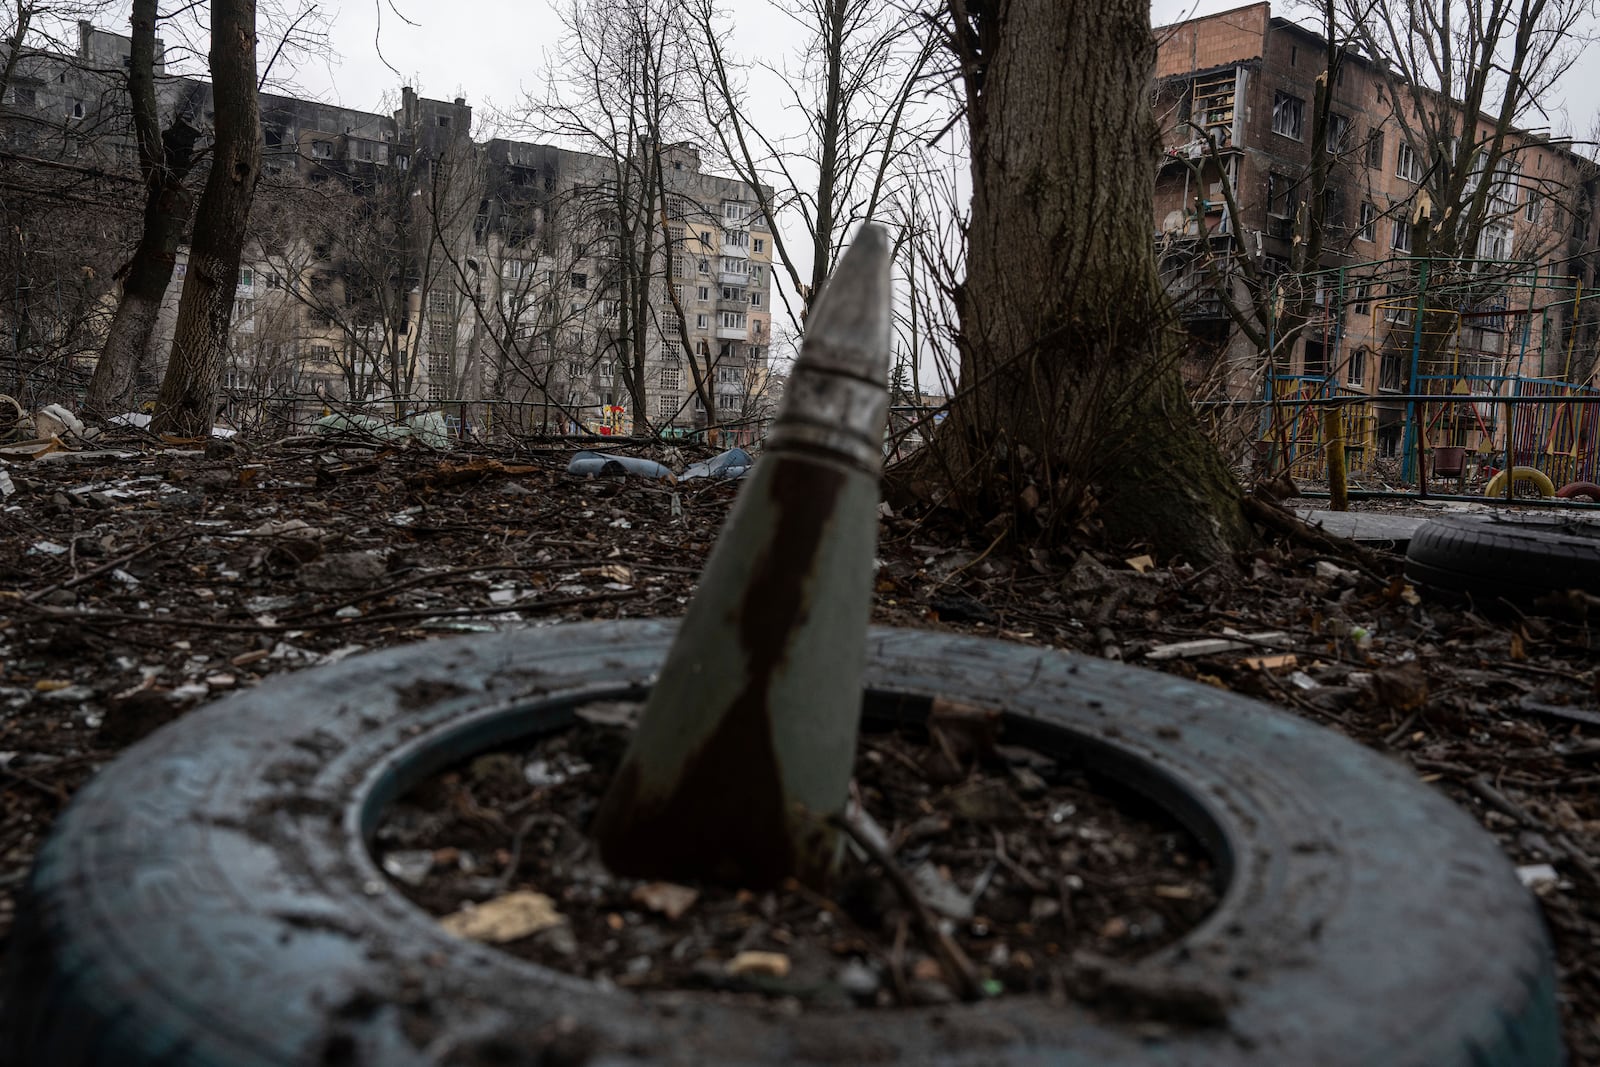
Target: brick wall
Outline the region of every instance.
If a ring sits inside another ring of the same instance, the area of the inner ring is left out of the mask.
[[[1156,77],[1162,78],[1197,70],[1203,70],[1260,56],[1263,51],[1270,13],[1270,4],[1263,2],[1195,20],[1155,29],[1158,46]]]

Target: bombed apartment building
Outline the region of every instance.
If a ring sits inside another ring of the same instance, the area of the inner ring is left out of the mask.
[[[393,110],[367,112],[267,93],[260,100],[264,163],[234,309],[232,350],[223,374],[224,416],[243,426],[294,427],[337,407],[368,407],[399,415],[431,407],[467,431],[692,432],[715,422],[731,440],[748,440],[759,428],[770,338],[771,232],[748,185],[704,172],[693,145],[664,145],[624,160],[509,140],[472,141],[472,107],[462,98],[435,101],[404,86]],[[82,25],[77,55],[30,58],[19,70],[0,110],[4,178],[36,190],[25,206],[13,208],[13,227],[28,234],[9,255],[22,277],[5,312],[20,343],[16,381],[68,401],[85,383],[116,296],[116,269],[136,238],[142,191],[125,90],[129,39]],[[208,83],[169,74],[158,57],[156,74],[163,125],[179,114],[205,137],[212,118]],[[143,394],[151,397],[165,359],[187,262],[180,253],[160,324],[141,371]],[[51,217],[73,218],[87,230],[71,246],[57,247],[52,235],[69,229]]]
[[[1348,396],[1372,399],[1346,408],[1352,468],[1406,450],[1405,403],[1385,398],[1415,393],[1503,394],[1549,382],[1579,386],[1594,379],[1594,167],[1567,147],[1516,127],[1497,131],[1493,115],[1462,122],[1460,107],[1396,81],[1360,51],[1343,50],[1331,79],[1326,126],[1315,123],[1317,85],[1330,69],[1325,39],[1257,3],[1156,30],[1159,46],[1155,105],[1164,145],[1153,218],[1159,265],[1191,339],[1185,374],[1204,400],[1229,401]],[[1461,196],[1485,191],[1467,244],[1442,257],[1427,237],[1449,223],[1439,192],[1448,169],[1466,159]],[[1487,403],[1470,412],[1442,411],[1450,426],[1412,427],[1412,446],[1428,433],[1469,449],[1496,439],[1498,413]],[[1425,135],[1453,125],[1458,132],[1442,150]],[[1473,137],[1468,153],[1450,156],[1462,136]]]

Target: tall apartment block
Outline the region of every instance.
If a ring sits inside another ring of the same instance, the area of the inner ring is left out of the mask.
[[[644,426],[686,433],[715,420],[735,439],[749,439],[763,411],[771,330],[771,233],[754,188],[704,171],[692,144],[646,146],[630,161],[513,140],[472,141],[472,109],[464,99],[430,100],[405,87],[393,111],[369,112],[271,94],[261,96],[263,171],[238,290],[224,391],[235,418],[293,425],[341,403],[383,402],[401,411],[432,407],[480,431],[504,426],[556,432],[585,428],[627,433]],[[95,330],[115,304],[115,256],[129,251],[143,196],[125,86],[129,39],[82,23],[76,54],[21,56],[0,109],[0,182],[27,188],[37,210],[15,235],[16,292],[32,294],[5,307],[19,381],[51,359],[61,392],[85,381],[95,353]],[[158,45],[157,84],[163,125],[179,114],[204,135],[213,118],[209,83],[166,73]],[[100,210],[104,224],[45,271],[38,250],[58,236],[44,211],[72,219]],[[151,387],[164,362],[186,264],[181,256],[145,370]],[[618,193],[628,168],[658,170],[664,191],[650,205],[631,203]],[[81,304],[88,326],[69,336],[47,314],[64,296]],[[60,203],[61,174],[70,175],[81,206]],[[641,392],[649,410],[633,410]]]

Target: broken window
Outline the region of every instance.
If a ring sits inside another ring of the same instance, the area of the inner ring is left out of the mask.
[[[1296,182],[1290,176],[1277,172],[1268,172],[1267,214],[1288,217],[1292,212],[1292,202],[1291,195]]]
[[[1350,351],[1346,371],[1346,378],[1348,385],[1356,387],[1362,386],[1364,382],[1367,351],[1366,347],[1359,347]]]
[[[1340,154],[1346,151],[1350,125],[1349,118],[1331,112],[1328,116],[1328,123],[1326,135],[1326,147],[1329,154]]]
[[[1300,98],[1278,91],[1274,96],[1272,127],[1273,132],[1297,140],[1302,140],[1304,109],[1304,101]]]
[[[1356,235],[1359,239],[1371,242],[1375,241],[1377,210],[1376,205],[1370,202],[1363,202],[1360,206],[1359,228]]]
[[[1415,182],[1421,182],[1423,174],[1420,162],[1411,146],[1402,141],[1397,147],[1397,156],[1396,175],[1408,181]]]
[[[1370,169],[1382,169],[1384,158],[1384,134],[1381,128],[1370,128],[1367,140],[1365,165]]]
[[[1391,243],[1394,250],[1408,253],[1412,251],[1413,243],[1413,226],[1408,222],[1403,220],[1395,219],[1392,226],[1392,239]]]

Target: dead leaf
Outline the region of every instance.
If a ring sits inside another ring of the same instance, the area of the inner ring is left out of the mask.
[[[1141,574],[1147,573],[1155,567],[1155,562],[1152,557],[1146,554],[1130,558],[1124,561],[1130,568]]]
[[[1421,666],[1414,661],[1396,666],[1383,668],[1375,672],[1372,679],[1373,690],[1380,704],[1402,712],[1417,710],[1425,703],[1428,695],[1428,680]]]
[[[1263,671],[1275,671],[1291,669],[1298,665],[1297,657],[1291,653],[1244,658],[1242,662],[1251,669]]]
[[[440,924],[447,932],[462,938],[498,944],[514,941],[565,923],[566,919],[556,910],[551,897],[532,891],[517,891],[476,906],[463,909],[441,919]]]
[[[761,977],[782,978],[787,976],[790,970],[790,959],[782,953],[755,951],[745,951],[737,954],[725,966],[726,974],[737,977]]]
[[[699,893],[696,889],[668,882],[653,882],[638,886],[632,893],[632,899],[651,911],[656,912],[675,922],[698,900]]]

